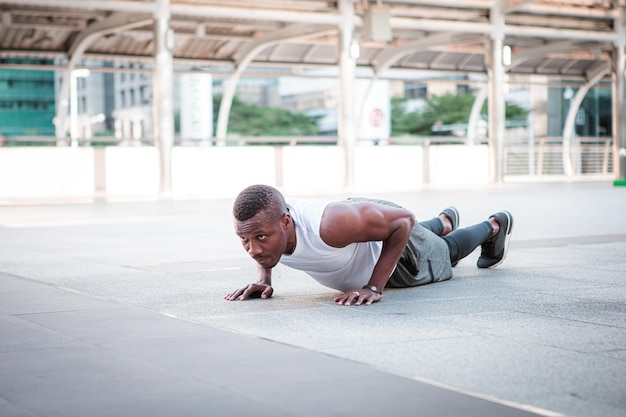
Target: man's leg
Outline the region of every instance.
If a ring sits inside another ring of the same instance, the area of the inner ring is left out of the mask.
[[[513,216],[507,211],[501,211],[491,216],[490,221],[497,223],[499,226],[493,236],[481,245],[481,254],[477,262],[477,268],[494,268],[501,264],[505,258],[507,253],[513,225]]]
[[[470,254],[479,246],[488,240],[494,232],[494,228],[490,221],[485,221],[478,224],[464,228],[455,230],[447,235],[442,237],[446,242],[450,250],[450,259],[453,266],[457,264],[462,259]]]
[[[460,216],[458,210],[454,207],[451,206],[446,208],[436,217],[429,220],[419,222],[423,227],[439,236],[444,236],[457,229],[460,221]]]
[[[442,237],[446,242],[450,250],[450,254],[451,262],[453,266],[459,261],[473,252],[479,246],[481,246],[481,255],[477,263],[478,268],[493,268],[500,264],[504,259],[508,250],[508,245],[512,229],[513,221],[512,215],[509,212],[503,211],[490,216],[488,220],[466,228],[456,230]]]

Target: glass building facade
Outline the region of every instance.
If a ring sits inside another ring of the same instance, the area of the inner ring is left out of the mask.
[[[53,136],[55,132],[53,121],[55,114],[55,84],[53,71],[35,71],[11,69],[0,69],[0,134],[5,137],[14,136]],[[0,63],[19,64],[51,64],[51,61],[46,61],[27,59],[0,59]]]
[[[575,135],[579,137],[608,137],[612,136],[612,95],[610,82],[602,81],[596,86],[590,89],[585,96],[577,112],[575,122]],[[562,135],[565,122],[571,101],[576,93],[576,88],[568,87],[550,87],[548,93],[548,136],[557,137]]]

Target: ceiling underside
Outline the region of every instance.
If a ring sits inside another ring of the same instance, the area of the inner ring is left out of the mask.
[[[488,67],[490,40],[499,28],[512,52],[512,64],[505,69],[511,74],[538,74],[556,77],[590,77],[610,64],[615,45],[625,43],[623,16],[626,0],[506,0],[502,2],[503,22],[500,26],[492,20],[494,0],[399,0],[367,1],[355,0],[354,5],[354,36],[361,47],[357,65],[384,74],[385,69],[400,69],[466,73],[485,73]],[[231,71],[250,51],[255,50],[251,66],[295,73],[303,69],[337,67],[339,60],[339,28],[343,23],[337,1],[311,0],[170,0],[170,27],[174,30],[173,54],[176,67],[198,67]],[[154,21],[157,5],[153,0],[0,0],[0,58],[23,57],[67,59],[85,45],[84,58],[108,61],[151,62],[155,52]],[[380,16],[374,9],[388,14],[392,37],[387,40],[372,40],[368,28],[381,28],[367,24],[370,16]]]

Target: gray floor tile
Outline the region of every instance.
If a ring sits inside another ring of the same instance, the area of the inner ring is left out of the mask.
[[[600,184],[537,184],[531,187],[499,187],[480,190],[429,190],[373,196],[394,200],[414,210],[419,218],[428,218],[450,203],[461,209],[462,226],[484,220],[495,208],[507,208],[516,216],[513,239],[506,263],[494,270],[476,269],[477,250],[459,264],[452,281],[408,290],[387,290],[383,302],[372,307],[348,308],[335,305],[332,300],[338,292],[321,287],[301,273],[279,266],[274,272],[275,297],[267,301],[225,302],[223,295],[256,279],[255,266],[246,258],[230,221],[231,200],[171,201],[6,207],[0,209],[0,415],[207,415],[207,410],[245,415],[310,416],[358,414],[430,416],[508,415],[519,411],[479,401],[436,386],[440,384],[482,396],[556,411],[572,417],[622,417],[626,409],[622,387],[626,384],[625,286],[626,216],[613,216],[626,211],[626,189]],[[384,402],[353,402],[365,394]]]

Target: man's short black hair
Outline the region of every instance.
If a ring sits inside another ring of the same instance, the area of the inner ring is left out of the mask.
[[[246,221],[253,217],[260,212],[267,211],[275,214],[277,218],[287,212],[287,206],[283,196],[278,190],[270,186],[258,184],[247,187],[237,196],[233,206],[233,216],[238,221]]]

